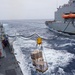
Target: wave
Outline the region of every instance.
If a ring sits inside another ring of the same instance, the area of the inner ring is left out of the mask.
[[[16,38],[13,42],[14,53],[16,53],[15,58],[16,56],[17,61],[21,62],[19,64],[21,68],[24,75],[31,75],[31,67],[33,66],[32,63],[30,56],[31,51],[35,50],[36,48],[36,43],[35,39],[31,39],[34,38],[38,37],[36,35],[31,38],[27,38],[20,36],[16,36],[20,34],[14,29],[16,28],[10,28],[9,25],[4,25],[6,34],[10,35],[8,36],[12,36],[16,37]],[[64,74],[62,75],[68,75],[64,70],[64,68],[70,64],[70,62],[72,62],[74,58],[75,60],[75,54],[73,54],[65,50],[61,50],[62,49],[60,48],[60,50],[56,50],[56,49],[51,48],[51,44],[46,42],[44,39],[43,44],[43,52],[45,55],[44,59],[46,56],[46,60],[48,63],[48,70],[43,74],[45,75],[46,74],[55,75],[55,73],[60,73],[60,75]],[[64,43],[66,44],[61,44],[57,47],[63,47],[70,45],[69,46],[74,45],[74,43]],[[63,40],[61,41],[66,40],[70,40],[69,38],[64,39],[64,38],[59,37],[58,39]],[[72,73],[75,74],[75,70],[72,70]],[[49,35],[53,37],[54,37],[53,33],[52,35]],[[46,36],[42,36],[42,37],[47,38]],[[15,38],[12,37],[13,40]],[[11,40],[12,39],[9,40],[10,42]],[[71,40],[71,41],[75,41],[73,40]],[[57,46],[57,42],[56,45]]]

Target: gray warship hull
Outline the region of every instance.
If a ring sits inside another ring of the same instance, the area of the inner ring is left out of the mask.
[[[23,74],[19,65],[19,62],[16,60],[15,55],[11,46],[10,45],[9,43],[6,47],[3,47],[2,41],[2,37],[5,35],[4,28],[2,24],[0,24],[0,53],[1,51],[0,60],[0,75],[23,75]],[[8,42],[9,42],[9,41],[8,40]]]
[[[55,20],[51,21],[46,21],[45,23],[49,28],[50,29],[56,30],[57,31],[66,33],[73,34],[75,35],[75,17],[71,18],[63,18],[62,15],[64,14],[68,14],[73,13],[75,16],[75,8],[74,10],[75,6],[75,0],[69,0],[68,4],[64,4],[63,6],[59,6],[59,7],[55,13]]]
[[[67,28],[67,23],[63,24],[65,23],[58,23],[60,22],[55,23],[57,22],[51,23],[48,21],[47,20],[46,26],[51,30],[55,30],[59,32],[67,33],[73,35],[75,35],[75,27],[71,24],[70,23],[68,27]]]

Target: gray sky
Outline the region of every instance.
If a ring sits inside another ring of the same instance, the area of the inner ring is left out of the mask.
[[[54,11],[56,11],[56,9],[59,5],[63,5],[64,3],[68,3],[69,0],[0,0],[0,20],[9,19],[9,20],[14,19],[49,19],[54,18]]]

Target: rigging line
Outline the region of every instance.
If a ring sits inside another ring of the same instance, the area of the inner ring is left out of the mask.
[[[16,35],[12,36],[8,35],[6,36],[11,37],[20,36],[24,37],[26,36],[22,35]],[[29,36],[25,37],[27,38],[34,36],[36,34],[38,37],[39,35],[35,33]]]
[[[18,35],[16,36],[21,36],[25,38],[29,38],[35,35],[38,35],[36,36],[41,37],[37,34],[35,33],[31,35],[26,37],[23,35]],[[11,37],[12,37],[12,36],[11,35]]]
[[[19,35],[17,36],[21,36],[25,38],[29,38],[35,35],[37,35],[37,37],[40,37],[44,40],[49,40],[45,38],[44,38],[39,35],[35,33],[31,35],[26,37],[23,35]]]
[[[66,27],[63,31],[64,32],[68,27],[70,23],[70,21],[69,21]]]
[[[73,24],[72,24],[74,28],[75,28],[75,25]]]
[[[46,62],[48,68],[48,65],[47,60],[43,49],[43,52]]]
[[[72,22],[73,27],[75,28],[74,21],[75,19],[73,19]]]
[[[35,33],[31,35],[26,37],[27,38],[29,38],[35,35],[37,35],[37,37],[40,37],[44,40],[49,40],[45,38],[44,38],[39,35]]]
[[[73,26],[75,29],[74,20],[73,18],[72,20],[68,22],[68,24],[64,30],[65,31],[68,27],[71,21]]]
[[[35,33],[31,35],[26,37],[27,38],[31,37],[35,35],[38,35],[36,36],[41,37],[37,34]]]
[[[13,36],[7,35],[9,37],[20,37],[21,36],[25,38],[29,38],[35,35],[38,37],[40,37],[44,40],[49,40],[47,39],[42,37],[36,33],[35,33],[31,34],[31,35],[26,37],[23,35],[17,35]]]

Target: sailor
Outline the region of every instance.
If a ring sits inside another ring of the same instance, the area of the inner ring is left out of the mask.
[[[6,40],[3,36],[2,38],[2,43],[3,47],[6,47],[8,44],[8,40]]]

